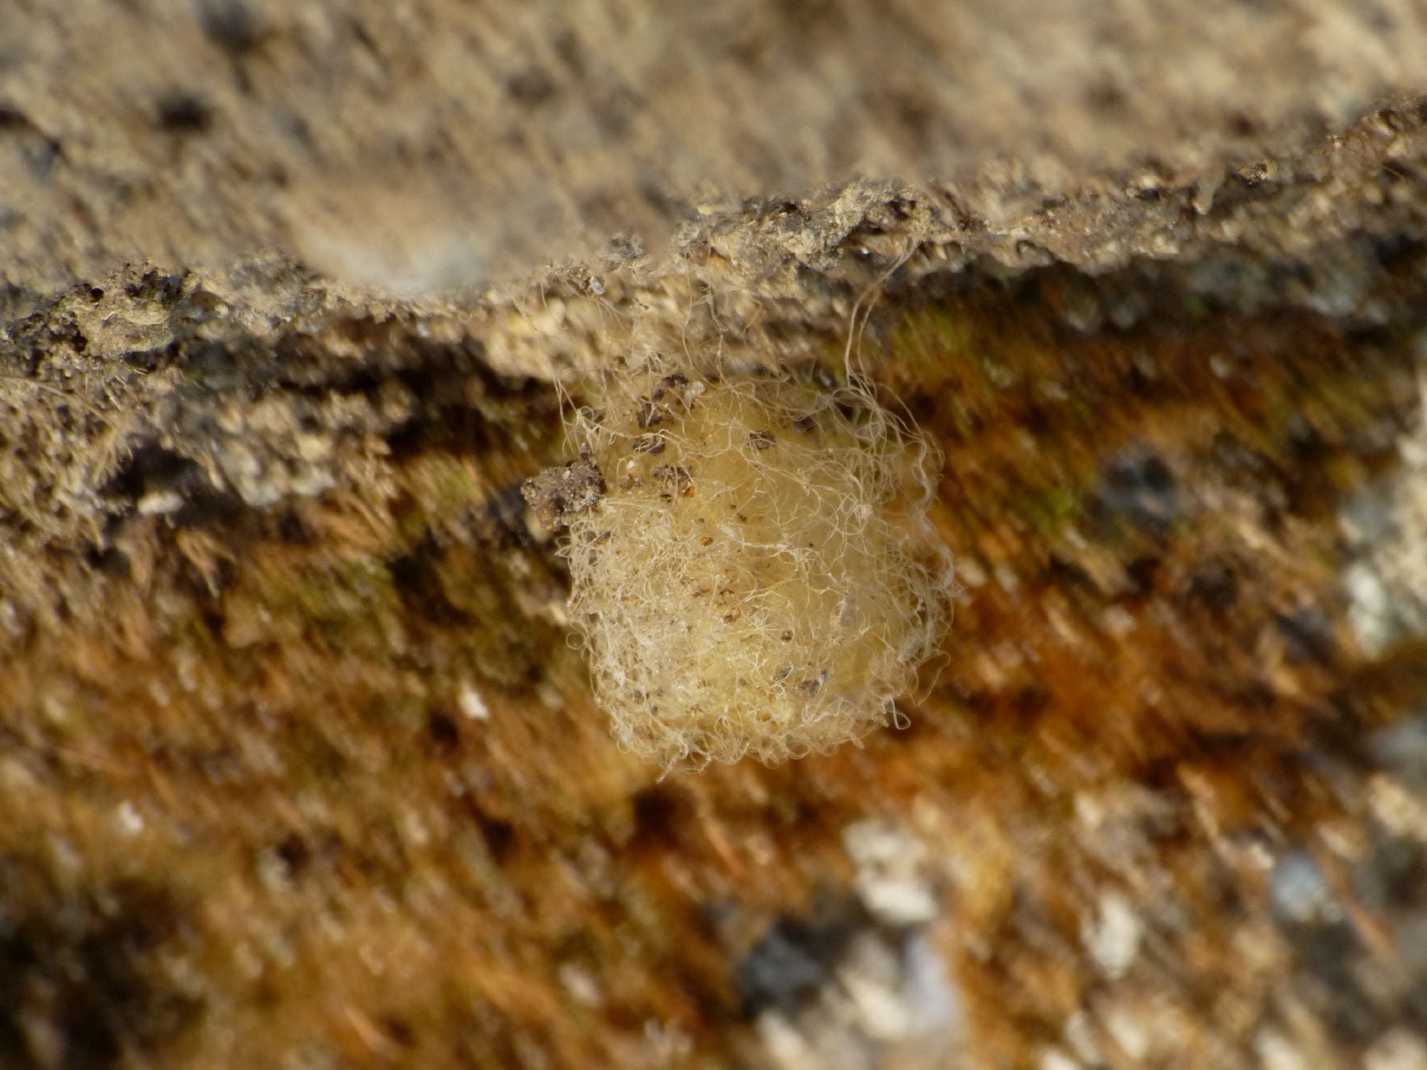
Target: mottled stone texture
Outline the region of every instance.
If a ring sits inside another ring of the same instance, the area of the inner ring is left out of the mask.
[[[1038,1068],[1427,1066],[1427,595],[1422,364],[1427,346],[1427,109],[1415,83],[1427,42],[1416,3],[532,3],[19,2],[0,14],[0,1067]],[[678,347],[835,377],[850,353],[946,454],[931,521],[957,561],[960,595],[944,649],[899,711],[911,725],[814,759],[665,776],[614,748],[573,650],[556,532],[562,511],[599,493],[562,434],[561,413],[591,400],[593,378]]]

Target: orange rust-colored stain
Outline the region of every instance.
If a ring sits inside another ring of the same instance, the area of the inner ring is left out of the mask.
[[[537,1045],[552,1065],[620,1064],[655,1022],[712,1060],[733,1051],[742,1024],[730,967],[780,914],[806,915],[824,894],[849,894],[841,829],[866,816],[913,815],[931,845],[946,913],[936,931],[987,1065],[1029,1065],[1068,1016],[1107,986],[1086,964],[1083,931],[1099,886],[1119,887],[1151,916],[1161,892],[1096,850],[1124,839],[1171,881],[1186,920],[1135,968],[1166,970],[1191,1000],[1263,999],[1273,955],[1250,977],[1215,925],[1228,914],[1250,915],[1264,883],[1251,849],[1255,836],[1286,839],[1339,806],[1328,784],[1298,756],[1311,741],[1394,720],[1427,690],[1418,650],[1366,665],[1343,622],[1333,513],[1353,484],[1385,460],[1354,445],[1364,424],[1405,420],[1414,402],[1411,367],[1391,348],[1365,349],[1312,316],[1169,317],[1081,334],[1055,321],[1056,294],[986,288],[928,307],[885,307],[868,333],[868,366],[937,440],[947,459],[932,520],[958,561],[963,594],[941,656],[903,708],[912,724],[827,755],[772,768],[744,765],[666,779],[613,748],[562,633],[563,582],[549,552],[480,522],[489,492],[534,467],[514,455],[463,460],[448,443],[394,459],[383,493],[308,503],[295,510],[306,539],[291,539],[276,520],[248,519],[166,552],[173,534],[152,518],[134,521],[130,575],[102,580],[113,613],[40,628],[0,671],[8,708],[0,805],[25,805],[26,829],[0,822],[0,851],[33,854],[36,829],[63,839],[84,862],[76,882],[157,871],[190,903],[191,964],[232,1004],[240,1054],[320,1037],[357,1063],[517,1065],[519,1043]],[[463,686],[482,694],[487,719],[461,713]],[[116,822],[123,801],[145,821]]]

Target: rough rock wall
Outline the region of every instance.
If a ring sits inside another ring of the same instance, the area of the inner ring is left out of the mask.
[[[1427,770],[1422,361],[1427,269],[1427,116],[1408,79],[1422,44],[1415,7],[1074,5],[635,7],[296,6],[135,4],[13,8],[0,78],[7,289],[0,361],[0,1065],[30,1066],[1407,1067],[1427,1064]],[[520,482],[564,455],[559,406],[630,353],[686,345],[835,368],[851,337],[879,387],[902,400],[947,454],[933,521],[958,562],[963,595],[937,671],[902,706],[912,726],[818,758],[666,777],[613,748],[566,637],[565,587],[550,532],[524,510]],[[561,206],[538,227],[496,194],[533,188]],[[390,293],[487,276],[508,276],[498,288],[402,297]],[[585,258],[540,268],[583,228],[601,241]],[[886,119],[905,82],[911,132]],[[854,166],[882,176],[814,188]],[[458,250],[432,267],[432,233]]]
[[[61,5],[15,0],[0,17],[0,176],[5,280],[29,288],[89,278],[135,258],[156,257],[171,265],[225,268],[236,255],[282,247],[331,276],[413,292],[506,277],[623,234],[654,250],[681,224],[752,197],[801,197],[822,184],[860,175],[955,182],[967,209],[1000,224],[1038,209],[1043,200],[1124,182],[1183,185],[1338,130],[1376,104],[1382,93],[1419,85],[1426,14],[1415,0],[1166,3],[967,0],[736,0],[730,3],[535,0],[530,3],[366,0],[288,4],[268,0],[75,0]]]

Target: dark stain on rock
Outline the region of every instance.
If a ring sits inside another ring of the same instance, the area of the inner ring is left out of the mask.
[[[420,618],[445,626],[470,627],[474,624],[469,613],[453,603],[446,594],[437,565],[441,550],[429,536],[409,552],[390,562],[389,571],[402,603]]]
[[[1167,534],[1172,524],[1183,515],[1184,503],[1175,475],[1165,460],[1147,446],[1137,445],[1127,449],[1111,460],[1103,470],[1096,498],[1097,509],[1109,522],[1124,521],[1148,534],[1162,537]]]
[[[822,904],[806,919],[788,914],[779,917],[756,944],[734,966],[734,984],[745,1016],[751,1019],[769,1008],[791,1014],[807,998],[828,981],[858,927],[856,911],[846,905]]]
[[[205,34],[218,46],[235,55],[240,55],[256,49],[267,35],[268,28],[259,8],[248,0],[197,0],[196,6],[199,23]]]
[[[166,94],[160,98],[156,107],[155,119],[158,126],[165,131],[176,134],[198,134],[207,131],[213,123],[213,109],[203,97],[193,92],[177,90]]]
[[[73,892],[58,891],[37,863],[11,858],[0,861],[0,1066],[42,1066],[76,1070],[95,1070],[122,1065],[129,1059],[149,1065],[163,1064],[162,1051],[201,1016],[202,1001],[173,987],[154,961],[185,925],[184,913],[165,887],[144,881],[126,880]]]

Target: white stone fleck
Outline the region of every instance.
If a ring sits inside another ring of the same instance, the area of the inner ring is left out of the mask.
[[[1117,1007],[1104,1017],[1104,1022],[1107,1032],[1128,1058],[1136,1062],[1142,1061],[1149,1052],[1151,1037],[1145,1026],[1135,1012],[1126,1007]]]
[[[1102,1054],[1095,1038],[1095,1029],[1086,1011],[1079,1011],[1071,1016],[1066,1022],[1064,1037],[1077,1059],[1088,1065],[1094,1065],[1103,1062]]]
[[[1427,1048],[1422,1039],[1401,1028],[1392,1030],[1378,1040],[1365,1054],[1363,1064],[1365,1070],[1427,1070]]]
[[[1265,1070],[1305,1070],[1306,1065],[1301,1054],[1288,1039],[1276,1030],[1264,1029],[1255,1040],[1255,1047]]]
[[[1392,640],[1394,630],[1391,604],[1388,592],[1380,576],[1366,563],[1358,562],[1348,567],[1343,576],[1344,587],[1349,599],[1348,616],[1360,644],[1371,657],[1380,654]]]
[[[1358,495],[1342,512],[1341,527],[1357,559],[1345,569],[1342,582],[1349,601],[1348,617],[1365,652],[1374,657],[1403,635],[1427,635],[1427,387],[1427,376],[1423,379],[1424,417],[1416,428],[1396,443],[1404,465],[1391,479]]]
[[[988,574],[983,564],[973,558],[968,557],[957,560],[957,579],[966,586],[974,589],[984,586],[988,581]]]
[[[902,997],[894,970],[847,969],[839,972],[841,986],[855,1008],[862,1028],[869,1036],[883,1040],[891,1040],[908,1035],[911,1031],[912,1016]]]
[[[756,1028],[762,1042],[776,1065],[783,1067],[808,1065],[812,1057],[808,1043],[794,1025],[778,1012],[770,1011],[758,1016]]]
[[[957,1065],[946,1061],[963,1040],[964,1016],[961,1000],[935,947],[925,934],[915,931],[903,937],[880,929],[867,929],[857,936],[831,976],[796,1012],[769,1010],[758,1017],[758,1031],[770,1057],[768,1064],[782,1070],[870,1070],[880,1067]]]
[[[927,922],[938,915],[938,905],[926,873],[926,849],[920,840],[886,822],[871,820],[849,825],[842,834],[844,846],[856,869],[854,884],[859,897],[868,910],[887,924],[909,926]]]
[[[1112,979],[1121,978],[1129,969],[1137,955],[1142,933],[1142,924],[1129,901],[1120,893],[1110,893],[1100,901],[1098,917],[1084,928],[1082,939],[1087,949],[1102,971]]]
[[[336,481],[332,474],[325,469],[304,465],[291,480],[291,489],[295,494],[305,497],[315,497],[336,486]]]
[[[1341,911],[1316,861],[1305,851],[1297,850],[1287,854],[1277,862],[1270,879],[1270,893],[1273,906],[1285,919],[1297,924],[1331,923],[1340,919]]]
[[[1006,564],[1000,563],[994,567],[994,575],[997,583],[1006,594],[1014,595],[1020,590],[1020,580],[1013,568]]]
[[[912,1030],[924,1034],[960,1035],[963,1023],[962,1004],[957,990],[949,980],[945,962],[932,943],[924,934],[920,932],[909,940],[904,950],[903,965],[903,980],[904,998],[911,1011]]]
[[[0,625],[12,638],[22,638],[26,630],[24,620],[18,606],[8,598],[0,599]]]
[[[128,835],[136,835],[143,831],[146,824],[142,814],[130,800],[124,800],[115,810],[115,820],[121,831]]]
[[[1058,1048],[1051,1048],[1042,1053],[1038,1062],[1039,1070],[1080,1070],[1080,1064],[1071,1058]]]
[[[137,501],[137,511],[142,515],[163,515],[176,512],[183,508],[185,501],[183,495],[173,489],[148,492]]]
[[[468,719],[483,721],[488,720],[490,713],[489,709],[482,696],[470,683],[463,683],[458,693],[457,700],[458,706],[462,714]]]
[[[573,1000],[580,1005],[593,1008],[600,1006],[603,1002],[602,994],[594,977],[584,967],[572,962],[566,962],[559,967],[558,975],[562,985]]]
[[[1112,606],[1104,611],[1102,618],[1102,624],[1108,635],[1117,639],[1122,639],[1129,635],[1136,628],[1136,621],[1134,616],[1122,606]]]

